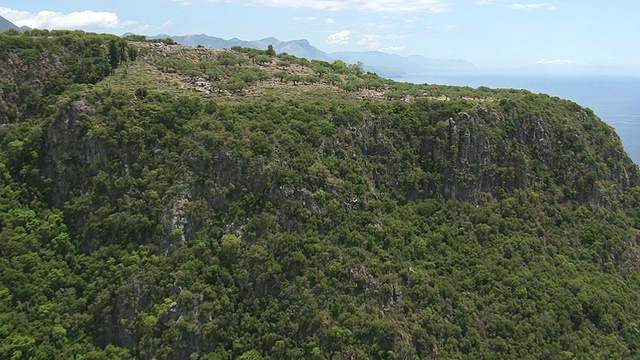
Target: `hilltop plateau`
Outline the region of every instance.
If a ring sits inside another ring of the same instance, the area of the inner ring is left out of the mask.
[[[429,59],[422,56],[413,55],[407,57],[378,51],[356,52],[336,52],[328,54],[311,45],[308,40],[304,39],[289,41],[281,41],[272,37],[259,40],[247,41],[235,38],[228,40],[203,34],[195,35],[172,36],[164,34],[159,34],[150,39],[157,39],[172,38],[177,44],[195,47],[203,47],[219,49],[230,49],[234,47],[242,47],[256,49],[266,49],[270,44],[277,53],[283,53],[310,60],[318,60],[332,62],[336,60],[341,60],[347,63],[354,64],[361,63],[363,68],[368,71],[374,72],[385,77],[401,77],[409,73],[465,73],[476,69],[472,63],[462,60],[447,60]]]
[[[0,33],[0,325],[0,358],[171,359],[273,359],[632,358],[640,356],[640,302],[639,249],[640,173],[626,154],[615,131],[590,110],[570,101],[522,90],[416,85],[392,81],[342,61],[307,60],[275,51],[235,46],[227,50],[179,46],[170,39],[148,40],[140,36],[119,37],[71,31],[33,31]]]

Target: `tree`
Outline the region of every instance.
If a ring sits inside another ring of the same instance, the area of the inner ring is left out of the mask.
[[[290,74],[285,71],[278,71],[273,74],[274,77],[279,78],[281,82],[284,82],[287,77]]]
[[[132,34],[125,36],[123,39],[130,41],[135,41],[142,42],[147,41],[146,36],[142,35],[139,35]]]
[[[136,61],[138,54],[138,48],[132,45],[128,45],[128,57],[130,61]]]
[[[258,55],[260,56],[256,56],[254,60],[256,64],[260,65],[264,65],[270,63],[271,61],[270,57],[263,55]]]
[[[336,74],[329,74],[324,77],[324,81],[332,85],[337,85],[341,83],[342,83],[342,78],[340,75]]]
[[[273,47],[274,46],[270,44],[268,47],[266,51],[266,55],[271,56],[276,56],[276,53]]]
[[[286,67],[290,66],[290,62],[288,61],[282,60],[277,62],[277,66],[283,69],[283,71]]]
[[[218,58],[217,60],[219,64],[224,66],[227,67],[236,65],[240,63],[238,56],[232,53],[227,51],[222,51],[224,52],[219,53]]]
[[[257,350],[251,350],[246,352],[244,352],[239,358],[238,356],[238,360],[259,360],[263,358]]]
[[[299,75],[292,74],[287,76],[287,80],[293,82],[295,86],[296,85],[300,82],[302,81],[302,77]]]
[[[111,66],[112,71],[117,67],[120,61],[120,52],[118,48],[118,45],[115,39],[112,39],[109,43],[109,62]]]
[[[209,79],[209,80],[214,81],[218,81],[224,76],[227,74],[227,70],[226,72],[225,69],[218,66],[213,66],[215,67],[210,67],[206,69],[205,73]]]
[[[335,60],[331,65],[331,68],[335,71],[342,74],[345,74],[349,72],[349,69],[347,65],[344,61],[337,59],[339,60]]]
[[[226,81],[225,86],[226,90],[228,90],[232,92],[239,93],[246,88],[247,88],[247,83],[241,79],[239,78],[233,77]]]
[[[360,76],[364,74],[364,66],[363,62],[359,61],[355,64],[353,64],[349,65],[349,71],[357,76]]]
[[[315,84],[320,82],[320,78],[314,75],[307,75],[309,76],[305,76],[301,79],[305,82],[311,84]]]
[[[313,71],[319,75],[321,77],[328,73],[333,72],[333,70],[328,63],[324,62],[318,62],[315,60],[311,62]]]

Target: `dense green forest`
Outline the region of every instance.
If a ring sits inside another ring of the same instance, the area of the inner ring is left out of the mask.
[[[0,358],[15,359],[552,359],[640,358],[640,177],[637,166],[628,158],[615,131],[589,110],[563,99],[523,91],[398,83],[364,71],[357,65],[306,60],[268,50],[190,48],[137,36],[124,38],[73,31],[34,31],[0,33],[0,339]]]

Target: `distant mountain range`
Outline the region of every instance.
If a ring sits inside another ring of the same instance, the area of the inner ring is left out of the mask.
[[[407,57],[375,51],[361,52],[338,52],[327,54],[309,43],[306,39],[287,41],[282,41],[272,37],[259,40],[247,41],[235,38],[228,40],[203,34],[195,35],[175,36],[160,34],[149,38],[171,38],[179,44],[189,46],[196,46],[200,45],[210,48],[217,48],[226,49],[237,46],[260,49],[265,49],[271,44],[277,53],[286,53],[311,60],[320,60],[332,62],[338,59],[350,64],[361,62],[365,70],[374,72],[383,77],[400,77],[405,74],[410,73],[447,72],[457,72],[473,70],[475,65],[467,61],[450,59],[446,60],[432,59],[417,55],[412,55]],[[0,31],[15,29],[20,31],[29,30],[27,26],[19,27],[8,20],[0,16]]]
[[[21,27],[19,27],[8,20],[1,16],[0,17],[0,32],[5,31],[11,29],[19,30],[20,31],[29,30],[30,28],[25,26]]]
[[[197,35],[175,36],[160,34],[149,38],[165,38],[169,37],[181,45],[192,46],[201,45],[210,48],[217,48],[226,49],[237,46],[260,49],[265,49],[271,44],[277,53],[285,52],[295,56],[312,60],[320,60],[332,62],[338,59],[350,64],[361,62],[365,70],[374,72],[383,77],[400,77],[406,73],[455,72],[469,71],[475,68],[472,63],[462,60],[447,60],[431,59],[416,55],[406,57],[377,51],[359,52],[337,52],[328,54],[311,45],[307,39],[288,41],[282,41],[272,37],[259,40],[247,41],[235,38],[228,40],[203,34]]]
[[[198,35],[172,36],[164,34],[150,37],[151,38],[165,38],[169,37],[181,45],[192,46],[201,45],[210,48],[217,48],[226,49],[237,46],[260,49],[266,49],[268,45],[272,45],[277,53],[285,52],[295,56],[310,59],[329,61],[333,61],[333,59],[325,53],[313,46],[306,40],[281,41],[273,37],[251,41],[246,41],[235,38],[228,40],[212,36],[208,36],[203,34]]]
[[[417,55],[407,57],[375,51],[361,52],[337,52],[328,54],[311,45],[308,40],[304,39],[288,41],[282,41],[272,37],[251,41],[247,41],[236,38],[228,40],[203,34],[195,35],[173,36],[164,34],[148,37],[152,39],[170,37],[179,44],[187,46],[196,46],[200,45],[210,48],[226,49],[237,46],[260,49],[265,49],[271,44],[277,53],[287,53],[302,58],[332,62],[338,59],[350,64],[361,62],[365,70],[374,72],[381,76],[390,78],[401,77],[406,73],[451,72],[469,71],[475,68],[473,64],[463,60],[448,60],[430,59]],[[0,31],[15,29],[20,31],[29,30],[27,26],[19,27],[8,20],[0,16]]]

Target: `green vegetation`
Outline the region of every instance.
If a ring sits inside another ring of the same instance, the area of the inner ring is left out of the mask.
[[[1,35],[0,170],[0,358],[25,359],[107,359],[150,358],[233,359],[634,358],[640,356],[640,279],[637,256],[640,231],[640,180],[637,166],[627,157],[615,132],[589,111],[569,101],[524,91],[403,84],[364,73],[359,66],[297,59],[287,55],[241,49],[225,51],[190,48],[77,32],[31,32]],[[35,85],[22,84],[24,68]]]
[[[64,90],[75,84],[94,84],[111,74],[119,65],[137,57],[137,48],[114,36],[106,35],[88,34],[78,31],[29,30],[22,33],[0,33],[0,57],[2,58],[0,70],[0,85],[2,89],[0,106],[1,122],[15,122],[31,116],[40,116],[48,105],[53,105]]]

